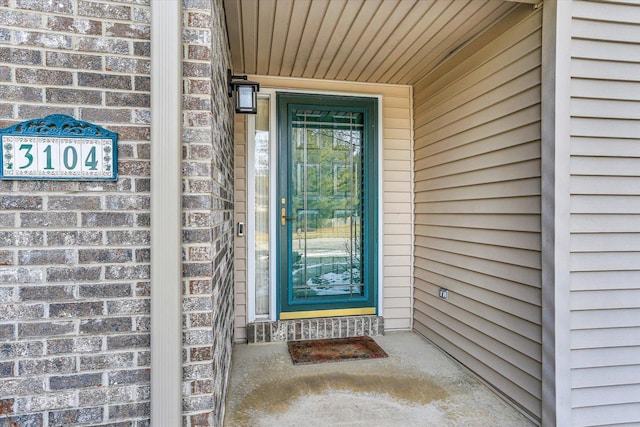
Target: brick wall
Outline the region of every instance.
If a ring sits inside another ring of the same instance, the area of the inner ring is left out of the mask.
[[[184,258],[183,272],[184,282],[183,317],[184,321],[183,411],[185,426],[222,425],[224,399],[230,362],[233,326],[233,117],[227,93],[226,73],[230,63],[224,18],[221,0],[185,0],[183,39],[185,43],[183,69],[184,80],[183,162]]]
[[[149,61],[150,8],[143,2],[96,2],[77,0],[0,0],[0,115],[0,126],[53,113],[62,113],[99,124],[119,133],[120,180],[113,182],[2,181],[0,189],[0,425],[87,425],[105,422],[126,421],[124,425],[148,425],[149,403],[149,140]]]
[[[150,224],[149,205],[150,9],[149,0],[0,0],[0,127],[53,113],[63,113],[98,124],[119,133],[119,179],[116,183],[32,181],[0,181],[0,425],[92,425],[110,423],[126,426],[149,426],[149,298]],[[232,214],[233,183],[232,118],[226,93],[226,71],[229,61],[221,0],[184,0],[184,217],[184,401],[185,425],[220,425],[230,359],[232,332],[233,231]]]

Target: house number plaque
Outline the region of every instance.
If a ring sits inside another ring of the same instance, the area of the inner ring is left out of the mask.
[[[2,159],[2,167],[0,179],[7,180],[76,180],[80,181],[99,180],[117,180],[117,134],[90,123],[77,120],[68,115],[50,115],[43,118],[26,121],[4,129],[0,129],[0,155]]]

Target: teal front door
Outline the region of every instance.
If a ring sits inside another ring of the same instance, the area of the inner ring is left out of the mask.
[[[377,100],[373,98],[304,95],[282,93],[277,96],[279,138],[278,161],[278,196],[277,257],[278,314],[280,319],[286,319],[364,314],[376,314],[378,257],[378,232],[377,203],[378,189]]]

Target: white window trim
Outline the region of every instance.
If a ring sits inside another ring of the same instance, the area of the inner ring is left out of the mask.
[[[255,115],[248,115],[247,120],[246,161],[247,165],[247,198],[246,202],[247,216],[246,234],[247,238],[247,322],[251,323],[257,320],[275,320],[276,306],[275,284],[276,280],[276,259],[274,255],[276,250],[276,243],[274,238],[276,231],[276,218],[275,214],[276,204],[276,174],[272,172],[269,176],[269,210],[270,214],[269,221],[269,275],[269,315],[256,315],[255,254],[255,148]],[[262,89],[260,95],[269,97],[269,150],[269,161],[270,167],[274,166],[277,156],[277,146],[275,142],[276,117],[275,90]]]

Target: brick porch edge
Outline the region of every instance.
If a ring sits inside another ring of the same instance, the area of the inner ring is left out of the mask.
[[[357,336],[378,336],[384,334],[384,318],[380,316],[350,316],[343,317],[303,319],[274,321],[259,321],[247,324],[247,340],[249,344],[276,342],[329,338],[343,338]]]

